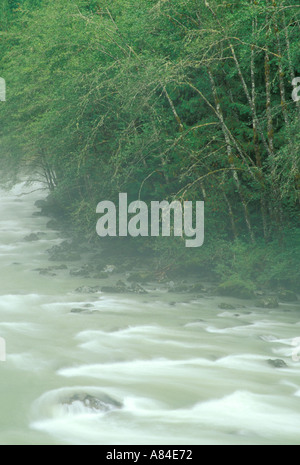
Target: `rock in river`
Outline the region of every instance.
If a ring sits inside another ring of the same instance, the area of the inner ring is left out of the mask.
[[[95,411],[102,412],[107,412],[113,410],[122,408],[122,404],[114,399],[105,394],[102,394],[96,397],[85,393],[78,393],[69,398],[62,401],[62,405],[67,405],[71,406],[77,403],[81,404],[85,407]]]
[[[289,303],[297,302],[298,300],[297,294],[292,291],[287,290],[281,290],[278,296],[280,302]]]
[[[273,367],[276,368],[287,368],[287,364],[282,360],[279,359],[275,360],[270,360],[272,359],[268,360],[268,364]]]
[[[76,277],[89,277],[91,271],[93,271],[92,267],[86,264],[86,265],[83,266],[79,268],[77,268],[70,270],[70,275]]]
[[[236,310],[236,307],[230,304],[222,302],[223,303],[220,303],[218,307],[223,310]]]
[[[73,308],[71,311],[71,313],[76,314],[93,315],[99,313],[97,310],[93,310],[89,308]]]
[[[260,308],[271,309],[275,309],[279,307],[279,303],[277,298],[275,297],[268,297],[257,301],[256,306],[256,307]]]
[[[96,287],[83,286],[76,289],[75,292],[85,294],[91,294],[99,292],[100,289],[97,287]]]
[[[39,240],[39,236],[37,234],[33,233],[29,235],[24,238],[24,241],[29,242],[35,242]]]

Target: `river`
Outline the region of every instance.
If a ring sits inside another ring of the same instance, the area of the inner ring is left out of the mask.
[[[74,291],[81,285],[94,286],[96,280],[71,277],[68,270],[62,270],[52,277],[41,275],[34,270],[50,266],[46,250],[62,241],[58,232],[47,229],[48,218],[34,216],[36,200],[47,194],[20,183],[9,192],[1,190],[0,254],[1,258],[0,303],[0,336],[6,340],[6,362],[0,362],[0,445],[28,444],[181,445],[206,444],[300,444],[300,362],[293,361],[293,340],[300,337],[299,304],[281,304],[277,310],[263,310],[248,302],[233,301],[240,309],[225,311],[218,306],[224,299],[216,297],[191,298],[169,293],[160,288],[154,289],[147,295],[82,294]],[[268,359],[283,359],[288,367],[278,370],[268,363]],[[93,399],[102,399],[106,407],[102,410],[93,406]],[[27,242],[25,237],[39,232],[39,241]],[[71,313],[77,307],[92,309],[84,314]]]

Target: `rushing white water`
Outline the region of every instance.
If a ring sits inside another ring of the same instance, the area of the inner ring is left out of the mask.
[[[300,362],[293,361],[294,339],[300,337],[299,305],[283,304],[276,310],[260,310],[250,304],[235,311],[223,311],[217,307],[223,298],[201,298],[183,303],[184,298],[158,289],[145,296],[80,295],[74,291],[78,286],[99,284],[96,280],[71,277],[68,270],[61,271],[54,277],[43,276],[33,270],[49,266],[46,249],[61,242],[57,233],[46,228],[47,219],[32,216],[36,208],[33,203],[44,193],[20,194],[38,187],[21,184],[9,192],[1,191],[0,253],[1,267],[0,292],[0,336],[6,340],[7,361],[0,364],[0,444],[148,444],[158,445],[227,444],[300,444]],[[276,369],[267,363],[268,359],[279,359],[286,361],[287,369]],[[85,314],[70,313],[72,308],[92,304],[93,312]],[[102,399],[107,407],[103,411],[96,408],[90,398]],[[28,242],[23,240],[28,234],[42,232],[38,241]],[[176,306],[169,303],[177,299]]]

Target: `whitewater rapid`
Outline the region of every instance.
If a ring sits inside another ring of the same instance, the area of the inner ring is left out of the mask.
[[[52,277],[40,275],[36,270],[49,266],[46,250],[63,242],[58,232],[47,229],[48,218],[35,216],[35,201],[47,195],[38,185],[27,186],[23,182],[10,191],[0,191],[0,253],[1,267],[0,290],[0,336],[6,340],[6,362],[0,362],[0,444],[130,444],[177,445],[210,444],[300,444],[300,363],[293,359],[295,339],[300,337],[300,304],[281,304],[277,310],[261,310],[250,302],[227,301],[237,306],[237,310],[224,311],[219,308],[222,298],[181,296],[155,288],[147,295],[82,294],[75,291],[80,286],[93,286],[100,284],[94,279],[73,278],[67,269]],[[287,368],[277,369],[268,363],[268,359],[282,359]],[[103,399],[108,408],[98,410],[89,399]],[[86,306],[94,311],[82,313],[72,313],[72,309]],[[26,236],[39,233],[39,241],[27,242]]]

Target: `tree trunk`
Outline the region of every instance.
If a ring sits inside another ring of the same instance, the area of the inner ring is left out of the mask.
[[[269,235],[268,228],[267,213],[266,194],[264,186],[265,184],[264,177],[262,169],[262,159],[260,150],[259,139],[257,128],[256,120],[253,115],[252,121],[253,131],[253,141],[255,154],[256,164],[259,170],[258,175],[260,186],[261,192],[261,196],[260,200],[261,208],[262,221],[263,225],[264,237],[267,241]],[[251,75],[252,97],[252,101],[256,113],[256,93],[255,70],[255,48],[253,45],[251,48]],[[257,33],[257,18],[255,18],[252,23],[253,40]]]
[[[222,185],[222,190],[224,199],[227,205],[230,219],[231,223],[232,232],[233,232],[234,239],[237,239],[238,237],[237,229],[233,211],[231,204],[225,191],[223,184]]]
[[[276,175],[275,151],[274,142],[274,129],[272,111],[271,84],[271,80],[270,57],[268,51],[266,51],[265,58],[265,73],[266,95],[266,104],[267,126],[269,146],[270,159],[271,173],[270,180],[271,178],[272,200],[272,207],[273,215],[278,226],[282,231],[283,219],[283,215],[281,202],[280,198],[280,194],[277,186]]]
[[[273,18],[274,24],[274,28],[277,44],[277,51],[279,56],[278,61],[279,83],[280,92],[281,100],[281,106],[284,119],[286,125],[288,126],[289,125],[289,121],[287,109],[286,96],[284,81],[284,72],[282,62],[282,49],[280,35],[278,22],[276,16],[276,12],[274,12]],[[272,4],[275,11],[276,5],[275,0],[272,0]]]
[[[291,47],[289,35],[288,26],[286,21],[286,17],[284,11],[283,13],[283,21],[285,33],[285,37],[287,50],[287,53],[289,68],[291,82],[293,82],[293,81],[296,77],[294,69],[292,62],[291,53]],[[296,104],[299,112],[300,109],[300,101],[297,101]]]
[[[239,77],[241,81],[244,92],[246,97],[254,119],[256,123],[256,126],[260,134],[263,143],[267,152],[269,153],[269,147],[265,137],[264,132],[262,128],[257,115],[256,110],[253,104],[250,93],[242,72],[241,67],[236,54],[235,50],[229,37],[228,36],[226,31],[219,20],[216,14],[207,1],[205,6],[207,6],[218,23],[229,45],[232,55],[233,60],[234,60]]]
[[[233,176],[244,210],[245,220],[250,236],[252,242],[255,243],[255,240],[249,213],[248,206],[243,193],[242,188],[238,174],[234,161],[234,156],[232,151],[231,142],[226,128],[223,114],[222,109],[220,104],[214,79],[211,71],[208,67],[208,71],[211,83],[217,112],[220,120],[222,124],[222,129],[226,143],[228,160],[233,172]],[[233,215],[232,210],[231,211],[231,215]]]

